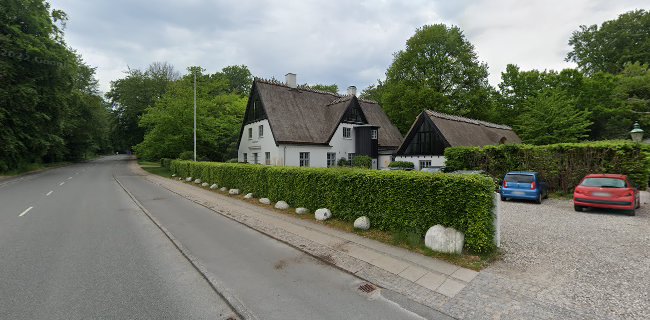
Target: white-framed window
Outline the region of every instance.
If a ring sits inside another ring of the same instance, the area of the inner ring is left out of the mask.
[[[270,165],[271,163],[271,157],[270,152],[265,152],[265,163],[266,165]]]
[[[429,160],[420,160],[419,163],[419,167],[420,169],[424,168],[432,166],[431,165],[431,161]]]
[[[259,131],[258,129],[259,137],[260,138],[262,138],[264,134],[263,133],[263,129],[264,129],[263,125],[259,125]]]
[[[252,130],[252,128],[248,128],[248,139],[251,140],[253,135]]]
[[[253,153],[253,162],[254,164],[258,164],[259,162],[259,160],[258,153]]]
[[[300,167],[309,167],[310,165],[310,153],[308,152],[300,152],[300,157],[299,164],[300,162]]]
[[[351,139],[351,128],[349,127],[343,127],[343,138],[349,139],[350,137]]]
[[[248,162],[247,153],[243,153],[243,162]]]
[[[327,155],[327,167],[332,167],[336,165],[336,153],[334,152],[328,152]]]
[[[348,161],[349,161],[351,162],[355,156],[355,153],[348,153]]]
[[[371,139],[376,140],[378,139],[378,130],[376,129],[372,129],[371,132]]]

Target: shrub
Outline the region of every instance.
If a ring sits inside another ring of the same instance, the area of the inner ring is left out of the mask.
[[[389,167],[394,168],[414,168],[414,164],[412,162],[404,161],[394,161],[389,164]]]
[[[611,173],[626,174],[631,180],[642,188],[646,188],[650,174],[650,159],[649,154],[650,148],[644,145],[625,141],[602,141],[586,143],[568,143],[539,146],[525,145],[505,145],[480,147],[454,147],[445,149],[446,167],[453,170],[483,170],[494,177],[500,179],[509,171],[534,171],[539,172],[549,185],[549,191],[554,192],[571,193],[575,187],[587,173]]]
[[[168,158],[162,158],[160,161],[160,163],[161,167],[169,169],[171,164],[172,159]]]
[[[350,162],[344,158],[340,158],[337,163],[338,166],[341,167],[349,166],[350,164]]]
[[[319,208],[329,208],[336,218],[351,222],[363,215],[369,216],[373,226],[383,230],[409,230],[422,236],[432,225],[439,224],[465,232],[466,239],[465,248],[475,252],[486,252],[494,249],[493,202],[493,183],[489,178],[478,175],[434,175],[417,172],[362,170],[332,170],[324,168],[279,167],[238,164],[184,161],[174,160],[171,164],[171,172],[182,176],[190,176],[231,188],[239,188],[245,193],[251,192],[262,197],[268,197],[273,201],[284,200],[294,207],[304,207],[314,211]]]
[[[360,155],[353,158],[352,162],[352,166],[356,167],[367,168],[371,168],[372,164],[372,158],[368,156],[364,155]]]
[[[194,152],[192,151],[184,151],[179,154],[178,159],[183,160],[193,160],[194,156]]]

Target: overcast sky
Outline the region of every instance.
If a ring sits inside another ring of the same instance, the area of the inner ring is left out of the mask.
[[[155,61],[167,61],[184,73],[187,66],[200,65],[211,73],[229,65],[246,65],[256,77],[283,79],[287,72],[297,73],[299,83],[337,84],[342,92],[348,85],[356,85],[360,90],[384,77],[385,72],[392,61],[393,53],[403,49],[406,41],[422,25],[440,23],[459,26],[476,49],[480,60],[490,65],[490,84],[497,85],[501,74],[508,63],[518,64],[522,69],[562,69],[574,65],[563,61],[570,48],[567,43],[571,33],[581,25],[600,24],[630,10],[650,7],[650,0],[458,0],[454,1],[412,0],[364,0],[356,1],[330,0],[317,1],[303,0],[238,0],[234,1],[216,0],[151,1],[139,0],[51,0],[52,8],[65,10],[69,17],[66,30],[66,42],[81,54],[88,64],[96,67],[101,91],[110,89],[110,81],[123,77],[126,68],[143,68]]]

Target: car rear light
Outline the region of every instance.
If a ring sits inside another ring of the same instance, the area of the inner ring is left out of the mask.
[[[508,182],[504,180],[503,183],[503,187],[506,188],[508,187],[507,183]]]
[[[533,182],[531,184],[531,190],[535,190],[536,188],[536,184],[537,183]]]

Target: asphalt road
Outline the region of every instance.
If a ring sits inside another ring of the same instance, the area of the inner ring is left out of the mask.
[[[438,318],[437,314],[401,297],[389,294],[368,296],[358,290],[361,280],[311,257],[291,247],[259,233],[149,182],[130,172],[125,157],[111,156],[94,162],[57,169],[0,184],[0,319],[83,319],[93,318],[166,319],[219,319],[231,315],[231,309],[114,180],[118,180],[193,255],[198,258],[205,267],[248,311],[259,319],[424,319],[407,309],[416,310],[427,318]]]

